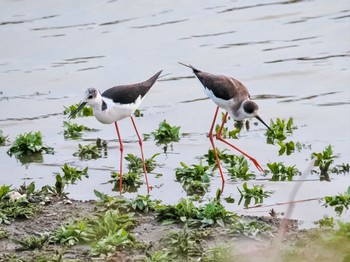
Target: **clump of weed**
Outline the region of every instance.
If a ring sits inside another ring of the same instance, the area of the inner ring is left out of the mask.
[[[181,183],[184,189],[188,195],[192,195],[197,194],[204,195],[207,191],[209,186],[210,178],[213,174],[212,170],[208,166],[204,166],[201,160],[199,165],[192,164],[194,165],[188,166],[182,162],[180,163],[182,167],[181,168],[177,168],[175,173],[176,175],[176,180]]]
[[[128,154],[125,158],[125,160],[129,162],[128,165],[129,172],[134,173],[138,173],[143,172],[143,162],[141,158],[136,156],[132,154]],[[150,158],[148,159],[145,159],[145,163],[146,169],[147,172],[151,172],[156,168],[157,164],[155,160],[156,157],[160,155],[159,153],[155,154]]]
[[[180,222],[185,223],[189,226],[197,226],[204,227],[208,226],[217,225],[223,226],[227,223],[232,223],[237,217],[234,213],[227,211],[224,207],[220,202],[218,198],[210,200],[211,201],[203,206],[197,207],[194,204],[191,200],[181,198],[178,204],[174,205],[156,206],[157,219],[166,224],[171,223],[178,223]]]
[[[137,192],[138,189],[142,184],[143,183],[140,177],[140,173],[139,173],[127,172],[129,173],[124,173],[122,176],[122,187],[124,192]],[[112,172],[111,176],[112,178],[113,179],[108,182],[113,183],[115,183],[115,190],[118,190],[119,192],[120,182],[120,174],[115,172]]]
[[[34,133],[32,132],[27,133],[18,135],[10,148],[7,152],[10,156],[14,155],[16,158],[20,158],[29,155],[46,153],[47,154],[53,154],[54,152],[53,148],[43,145],[42,138],[40,131]]]
[[[3,133],[2,129],[1,131],[0,129],[0,146],[5,146],[9,141],[8,136],[4,136]]]
[[[36,236],[29,236],[24,239],[19,240],[13,239],[13,240],[16,244],[20,245],[20,248],[17,250],[30,250],[41,249],[45,246],[44,245],[48,243],[48,240],[49,236],[45,234],[44,235]]]
[[[172,126],[164,120],[164,121],[160,123],[158,129],[150,133],[153,135],[157,145],[163,145],[164,152],[166,152],[169,144],[172,146],[173,141],[174,142],[178,142],[180,139],[180,132],[179,134],[180,127],[178,126]],[[145,137],[147,138],[149,135]]]
[[[199,257],[202,253],[204,250],[202,246],[201,247],[200,239],[196,237],[196,235],[192,232],[188,232],[186,225],[183,230],[184,231],[176,232],[171,232],[167,238],[166,240],[170,246],[171,248],[171,254],[173,254],[174,258],[187,260],[191,257]]]
[[[144,195],[137,195],[135,198],[129,199],[118,196],[112,197],[114,196],[109,196],[96,190],[94,190],[95,195],[100,199],[99,205],[101,205],[107,208],[108,209],[119,209],[119,210],[128,212],[131,211],[135,211],[141,213],[147,213],[155,210],[156,208],[161,202],[160,200],[152,200],[150,195],[142,196]]]
[[[77,220],[71,223],[66,225],[62,225],[57,229],[53,233],[50,238],[50,242],[53,243],[59,243],[66,246],[73,246],[79,243],[88,242],[89,242],[92,237],[92,231],[88,226],[88,220],[84,219],[86,220]]]
[[[239,201],[238,204],[239,206],[242,201],[244,198],[244,207],[246,207],[247,208],[250,204],[252,199],[254,199],[254,205],[258,204],[259,203],[263,203],[263,199],[270,196],[273,192],[271,191],[264,191],[263,186],[255,185],[254,184],[252,188],[248,188],[246,181],[242,186],[243,188],[242,190],[237,187],[238,190],[241,196]]]
[[[61,170],[63,173],[63,179],[68,182],[72,184],[74,184],[77,180],[81,180],[83,176],[87,178],[88,178],[88,167],[84,168],[85,169],[79,170],[78,168],[70,166],[66,164],[64,164],[64,165],[61,169]]]
[[[339,216],[342,215],[342,214],[345,209],[347,210],[349,209],[350,201],[350,185],[347,190],[347,191],[342,194],[340,194],[333,196],[325,196],[324,199],[325,203],[324,204],[325,207],[332,206],[330,207],[335,207],[335,211]]]
[[[227,170],[233,180],[241,179],[242,180],[250,180],[255,178],[255,175],[253,173],[249,172],[249,165],[247,161],[244,156],[239,156],[232,154],[227,153],[227,149],[221,150],[220,151],[217,147],[216,150],[219,160],[223,162],[223,165]],[[209,149],[207,154],[204,155],[204,157],[212,169],[216,169],[217,168],[217,164],[215,156],[214,151],[213,149]]]
[[[147,253],[146,254],[146,258],[145,258],[141,261],[146,262],[168,262],[170,259],[171,261],[170,252],[166,250],[158,250],[151,254]]]
[[[241,179],[242,180],[250,180],[255,178],[254,174],[249,172],[249,166],[248,162],[244,156],[239,156],[233,155],[233,157],[229,158],[229,162],[228,160],[227,163],[226,167],[228,172],[233,180]]]
[[[103,156],[107,156],[107,141],[97,138],[95,144],[96,145],[86,145],[84,146],[80,144],[78,144],[79,148],[78,151],[73,154],[73,156],[79,157],[82,160],[88,160],[100,158]]]
[[[281,162],[274,162],[272,163],[267,163],[268,168],[270,169],[269,172],[272,173],[271,181],[286,181],[284,180],[292,181],[294,176],[296,175],[300,175],[302,173],[294,166],[296,165],[290,166],[286,166]]]
[[[334,218],[332,217],[324,216],[324,218],[319,220],[314,223],[317,224],[318,224],[320,228],[334,228],[335,224]]]
[[[270,225],[264,222],[255,220],[253,219],[243,219],[241,218],[235,223],[228,226],[228,232],[234,236],[235,236],[239,237],[243,235],[247,237],[252,238],[258,240],[266,238],[270,238],[273,237],[272,228]]]
[[[83,109],[73,116],[72,117],[73,119],[77,117],[84,117],[93,116],[93,111],[91,107],[85,106]],[[63,114],[66,115],[71,115],[71,113],[75,111],[79,106],[79,104],[75,104],[68,107],[64,106],[64,109]]]
[[[321,182],[323,180],[330,181],[330,175],[329,177],[330,169],[330,165],[334,162],[334,158],[338,157],[333,154],[333,150],[331,145],[329,145],[325,150],[319,153],[314,152],[313,154],[312,152],[312,159],[315,159],[314,165],[315,167],[319,167],[320,173],[320,178]]]
[[[233,258],[235,258],[234,248],[232,247],[233,246],[220,244],[220,245],[215,246],[207,249],[202,255],[198,261],[205,262],[218,262],[216,261],[224,262],[228,262],[237,261]]]
[[[292,134],[294,130],[298,128],[293,124],[293,119],[291,116],[288,120],[284,119],[277,118],[276,121],[271,120],[270,125],[270,129],[267,129],[266,133],[267,139],[267,143],[269,144],[273,144],[277,143],[280,146],[279,155],[283,155],[285,152],[288,156],[289,155],[294,152],[296,147],[294,141],[284,142],[286,140],[287,136]],[[297,143],[299,147],[302,144],[298,143]]]
[[[64,131],[64,137],[67,138],[76,139],[81,137],[83,132],[86,131],[97,131],[97,130],[87,127],[83,125],[79,125],[75,123],[72,123],[64,121],[63,123],[65,128],[66,128]]]
[[[134,113],[134,116],[137,117],[143,117],[143,112],[142,114],[140,109],[136,109]]]
[[[5,224],[10,224],[11,219],[28,219],[34,216],[34,215],[38,209],[31,203],[27,200],[27,195],[23,194],[23,195],[16,191],[12,190],[10,186],[4,185],[0,187],[0,224],[4,223]]]

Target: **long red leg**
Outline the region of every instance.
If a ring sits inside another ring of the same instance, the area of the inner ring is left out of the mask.
[[[213,150],[216,160],[220,174],[222,179],[222,183],[224,184],[225,180],[222,170],[221,166],[217,153],[213,138],[213,131],[215,124],[219,109],[219,107],[217,107],[215,113],[211,127],[209,133],[209,137]]]
[[[223,121],[218,133],[216,134],[216,138],[229,146],[233,148],[251,160],[255,165],[259,171],[264,172],[265,172],[264,170],[257,161],[257,160],[246,153],[224,139],[222,138],[221,134],[223,127],[226,122],[226,120],[228,115],[227,111],[223,119]]]
[[[143,150],[143,143],[138,131],[133,117],[131,115],[131,120],[134,127],[136,133],[139,140],[140,150],[141,148],[141,154],[143,165],[143,169],[144,171],[146,184],[147,188],[147,191],[149,194],[150,190],[150,186],[149,188],[147,173],[145,161]]]
[[[120,195],[122,192],[122,178],[123,174],[122,169],[123,151],[123,145],[121,137],[118,126],[117,122],[115,122],[115,125],[119,141],[120,147]]]

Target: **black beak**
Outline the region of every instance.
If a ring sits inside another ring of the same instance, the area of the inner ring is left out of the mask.
[[[79,111],[81,111],[87,103],[88,102],[82,102],[78,107],[78,108],[71,113],[68,118],[69,119],[75,118],[75,117]]]
[[[255,116],[260,122],[266,126],[269,130],[273,132],[273,130],[261,119],[258,115],[256,116]]]

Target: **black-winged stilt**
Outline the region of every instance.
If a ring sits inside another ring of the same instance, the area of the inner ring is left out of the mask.
[[[221,75],[217,75],[201,71],[190,65],[179,63],[182,65],[192,69],[194,73],[204,87],[203,89],[206,95],[213,100],[213,101],[217,106],[212,124],[209,133],[209,137],[216,159],[222,180],[223,184],[225,180],[213,140],[213,131],[219,108],[226,110],[219,132],[216,135],[216,139],[221,141],[243,154],[253,162],[259,171],[265,172],[264,170],[257,161],[257,160],[222,138],[221,133],[228,115],[235,120],[242,120],[255,117],[270,130],[270,127],[262,120],[258,114],[258,105],[254,102],[250,100],[250,95],[246,87],[239,81],[231,77]]]
[[[143,167],[148,193],[150,190],[145,163],[144,155],[143,151],[142,140],[137,129],[134,119],[132,115],[142,102],[145,96],[159,77],[162,71],[162,70],[147,80],[139,83],[126,85],[115,86],[105,91],[101,94],[96,88],[90,88],[86,90],[84,99],[77,109],[70,114],[69,118],[74,117],[86,104],[91,106],[95,116],[98,121],[104,124],[110,124],[114,122],[120,145],[120,192],[122,192],[122,176],[123,144],[117,122],[127,117],[130,117],[137,136],[138,138],[141,151],[141,155],[143,163]]]

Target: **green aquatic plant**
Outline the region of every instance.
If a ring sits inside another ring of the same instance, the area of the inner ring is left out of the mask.
[[[81,137],[83,132],[86,131],[98,131],[94,129],[92,129],[83,125],[79,125],[75,123],[72,123],[64,121],[63,123],[65,128],[66,128],[64,131],[64,137],[67,138],[76,139]]]
[[[140,109],[136,109],[134,112],[134,116],[137,117],[143,117],[143,112],[142,114]]]
[[[9,141],[8,136],[4,136],[3,133],[2,129],[1,131],[0,129],[0,146],[2,146],[6,145]]]
[[[199,194],[204,195],[207,191],[209,186],[210,178],[213,174],[212,170],[208,166],[204,166],[201,160],[199,165],[192,164],[194,165],[188,166],[182,162],[180,163],[182,167],[181,168],[177,168],[175,173],[176,177],[176,181],[180,182],[188,195]]]
[[[73,118],[73,119],[77,117],[84,117],[93,116],[93,111],[91,107],[86,106],[71,118]],[[64,109],[63,114],[66,115],[71,115],[79,106],[79,104],[75,104],[68,107],[64,106]]]
[[[122,186],[124,191],[127,192],[137,192],[137,190],[142,184],[143,183],[140,177],[140,173],[132,173],[128,172],[130,173],[124,173],[122,176]],[[120,174],[115,172],[112,172],[112,180],[108,181],[111,183],[115,183],[115,188],[119,190],[120,182]]]
[[[79,157],[80,159],[85,160],[96,159],[102,157],[100,148],[96,145],[86,145],[84,146],[80,144],[78,144],[78,148],[79,147],[78,151],[73,154],[73,156]]]
[[[322,219],[320,219],[314,223],[317,224],[318,224],[320,228],[324,228],[322,227],[329,228],[334,228],[335,224],[334,217],[323,216],[325,217]]]
[[[274,162],[272,163],[267,163],[268,168],[270,169],[269,172],[272,173],[271,181],[286,181],[284,180],[292,181],[294,176],[299,175],[302,173],[294,166],[296,165],[290,166],[286,166],[281,162]]]
[[[333,152],[333,149],[331,145],[330,145],[321,152],[317,153],[316,152],[312,153],[312,159],[315,159],[314,164],[314,166],[319,168],[319,172],[318,170],[314,171],[320,174],[320,180],[330,181],[330,177],[331,165],[337,157]]]
[[[217,261],[224,262],[228,262],[237,261],[234,259],[235,255],[234,249],[232,246],[228,245],[219,244],[219,245],[206,249],[198,261],[203,262],[219,262]]]
[[[325,196],[324,199],[325,203],[324,204],[325,207],[332,206],[330,207],[335,207],[334,209],[338,216],[342,215],[342,214],[345,209],[347,210],[349,209],[350,201],[350,185],[347,190],[347,191],[342,194],[340,194],[333,196]]]
[[[254,174],[249,172],[249,166],[248,162],[244,156],[240,156],[232,155],[232,157],[228,158],[226,161],[226,167],[228,172],[233,180],[241,179],[242,180],[250,180],[255,178]]]
[[[152,200],[150,195],[143,196],[141,195],[137,195],[136,198],[132,199],[129,199],[126,201],[132,210],[143,213],[148,213],[152,211],[155,211],[155,208],[159,205],[161,201],[159,200]]]
[[[242,186],[243,188],[242,190],[237,187],[238,190],[241,196],[239,201],[238,204],[239,206],[243,199],[245,200],[244,205],[247,208],[249,205],[252,199],[254,199],[255,203],[253,204],[263,203],[263,199],[270,196],[273,192],[271,191],[264,191],[263,186],[255,185],[254,184],[252,188],[248,188],[246,181]]]
[[[53,154],[54,152],[53,148],[43,145],[41,133],[40,131],[36,132],[31,132],[23,134],[18,135],[10,148],[7,152],[10,156],[14,155],[15,157],[19,157],[30,154],[41,153]]]
[[[267,143],[270,144],[275,144],[275,141],[284,141],[287,137],[289,135],[293,133],[293,129],[294,131],[298,127],[294,126],[293,119],[291,116],[288,120],[284,119],[277,118],[276,121],[272,120],[271,119],[270,125],[270,129],[266,129]]]
[[[157,145],[162,145],[164,146],[164,150],[166,153],[168,145],[173,143],[174,142],[178,142],[180,139],[180,135],[179,130],[180,132],[180,126],[172,126],[164,120],[164,121],[160,123],[158,129],[150,133],[153,135]]]
[[[297,143],[297,149],[300,151],[302,144],[298,142],[295,144],[293,141],[285,142],[286,138],[294,132],[292,131],[298,128],[293,124],[293,119],[291,116],[288,120],[284,119],[277,118],[276,121],[271,120],[270,125],[270,129],[267,129],[266,133],[265,134],[267,137],[267,143],[270,144],[275,144],[277,143],[280,147],[279,151],[279,155],[283,155],[285,153],[288,155],[293,154],[291,153],[295,152],[296,146]]]
[[[129,172],[134,173],[138,173],[143,172],[143,162],[141,158],[136,156],[132,154],[128,154],[125,158],[125,160],[129,162],[128,165]],[[147,159],[145,159],[145,163],[146,169],[147,172],[151,172],[156,168],[157,164],[155,158],[161,154],[159,153],[155,153],[151,158]]]
[[[81,170],[75,167],[69,166],[66,164],[64,164],[64,165],[61,169],[63,173],[63,179],[68,182],[72,184],[73,184],[77,181],[75,180],[82,180],[82,178],[83,176],[87,178],[88,178],[88,167],[85,168]]]

